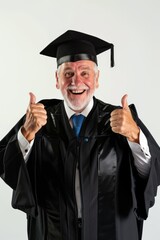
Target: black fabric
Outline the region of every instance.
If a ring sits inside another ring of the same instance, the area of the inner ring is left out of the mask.
[[[84,53],[79,53],[81,54],[67,55],[62,57],[57,60],[57,67],[61,65],[62,63],[69,62],[74,62],[82,60],[90,60],[94,62],[98,65],[97,61],[97,57],[93,55]]]
[[[81,237],[82,233],[81,235],[82,227],[82,219],[80,217],[78,220],[78,240],[81,240]]]
[[[56,57],[58,59],[59,59],[65,56],[70,55],[74,55],[82,53],[90,54],[91,55],[96,56],[96,52],[93,44],[87,41],[81,40],[80,39],[76,40],[72,39],[74,40],[68,41],[70,42],[66,42],[62,44],[59,44],[61,45],[57,48]]]
[[[79,236],[79,229],[77,208],[75,194],[75,175],[77,163],[79,163],[80,180],[82,200],[82,217],[81,240],[141,240],[143,225],[143,220],[148,217],[149,208],[154,205],[157,188],[160,182],[160,148],[144,125],[140,120],[137,115],[134,105],[130,105],[134,117],[139,126],[147,138],[152,158],[152,163],[150,172],[148,178],[144,180],[139,175],[133,163],[133,157],[126,138],[111,131],[110,124],[110,114],[117,107],[102,102],[94,98],[94,107],[84,122],[79,135],[79,139],[77,139],[69,123],[64,108],[63,101],[57,100],[46,100],[42,101],[48,113],[48,117],[47,124],[37,133],[31,153],[27,164],[24,164],[23,157],[18,145],[17,138],[17,132],[25,119],[25,115],[18,123],[0,142],[0,170],[1,176],[8,185],[13,188],[12,206],[23,211],[27,214],[28,224],[28,240],[76,240]]]
[[[101,53],[110,49],[111,51],[111,67],[115,66],[114,65],[114,45],[101,39],[91,35],[84,33],[72,30],[69,30],[64,33],[51,42],[51,43],[40,52],[40,54],[56,58],[57,60],[57,64],[58,66],[63,63],[67,61],[70,55],[70,61],[74,61],[83,60],[78,58],[73,57],[74,55],[81,56],[78,54],[87,54],[87,56],[91,58],[88,58],[93,61],[97,64],[96,54],[97,55]],[[86,55],[80,55],[82,56],[80,57],[84,56]]]

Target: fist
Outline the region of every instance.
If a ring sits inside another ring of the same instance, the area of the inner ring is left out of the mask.
[[[140,132],[139,128],[133,118],[129,107],[127,101],[127,95],[124,95],[121,100],[122,108],[123,109],[117,109],[113,111],[112,110],[110,121],[110,123],[112,131],[118,134],[120,134],[124,136],[130,141],[134,142],[139,143],[139,132]]]
[[[30,98],[29,103],[26,114],[26,119],[24,124],[22,128],[22,133],[24,136],[29,142],[34,139],[35,135],[41,128],[43,126],[47,123],[47,113],[45,109],[43,104],[39,103],[36,103],[36,98],[34,94],[32,93],[28,93],[30,94]]]

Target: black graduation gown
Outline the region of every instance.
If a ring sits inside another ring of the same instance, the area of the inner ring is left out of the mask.
[[[111,131],[109,118],[111,113],[116,107],[102,102],[94,98],[94,107],[84,122],[80,134],[80,138],[77,140],[69,124],[62,100],[44,100],[41,102],[45,105],[48,115],[48,120],[46,125],[37,133],[31,153],[27,163],[25,163],[17,141],[17,132],[25,119],[25,115],[16,125],[0,142],[0,174],[4,181],[13,189],[12,206],[23,211],[27,214],[28,222],[28,240],[76,240],[78,232],[77,225],[77,208],[75,194],[75,175],[77,163],[79,164],[80,180],[82,200],[82,240],[140,240],[142,232],[143,220],[147,218],[149,209],[154,205],[155,198],[160,180],[160,149],[148,130],[138,118],[134,105],[130,106],[135,120],[147,138],[152,158],[151,170],[147,179],[142,179],[138,174],[133,163],[133,157],[126,138]]]

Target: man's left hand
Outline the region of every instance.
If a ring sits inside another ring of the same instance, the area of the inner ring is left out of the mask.
[[[120,134],[126,137],[129,141],[139,143],[139,136],[140,130],[133,118],[129,107],[127,101],[127,94],[123,96],[121,100],[122,108],[123,109],[117,109],[113,111],[112,110],[110,121],[111,128],[113,132]]]

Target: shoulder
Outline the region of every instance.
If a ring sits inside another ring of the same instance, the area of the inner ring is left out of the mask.
[[[110,114],[113,110],[121,108],[121,107],[117,105],[113,105],[109,103],[107,103],[99,99],[94,98],[95,106],[96,104],[100,112],[110,112]]]
[[[44,108],[49,108],[60,104],[61,102],[62,104],[62,100],[58,99],[43,99],[38,102],[41,103],[46,107]]]
[[[106,112],[106,111],[111,113],[111,112],[116,109],[120,109],[123,108],[119,105],[113,105],[109,103],[103,102],[102,100],[94,98],[95,104],[97,104],[98,108],[102,111]],[[134,104],[130,104],[129,106],[132,113],[135,118],[138,116],[136,108]]]

